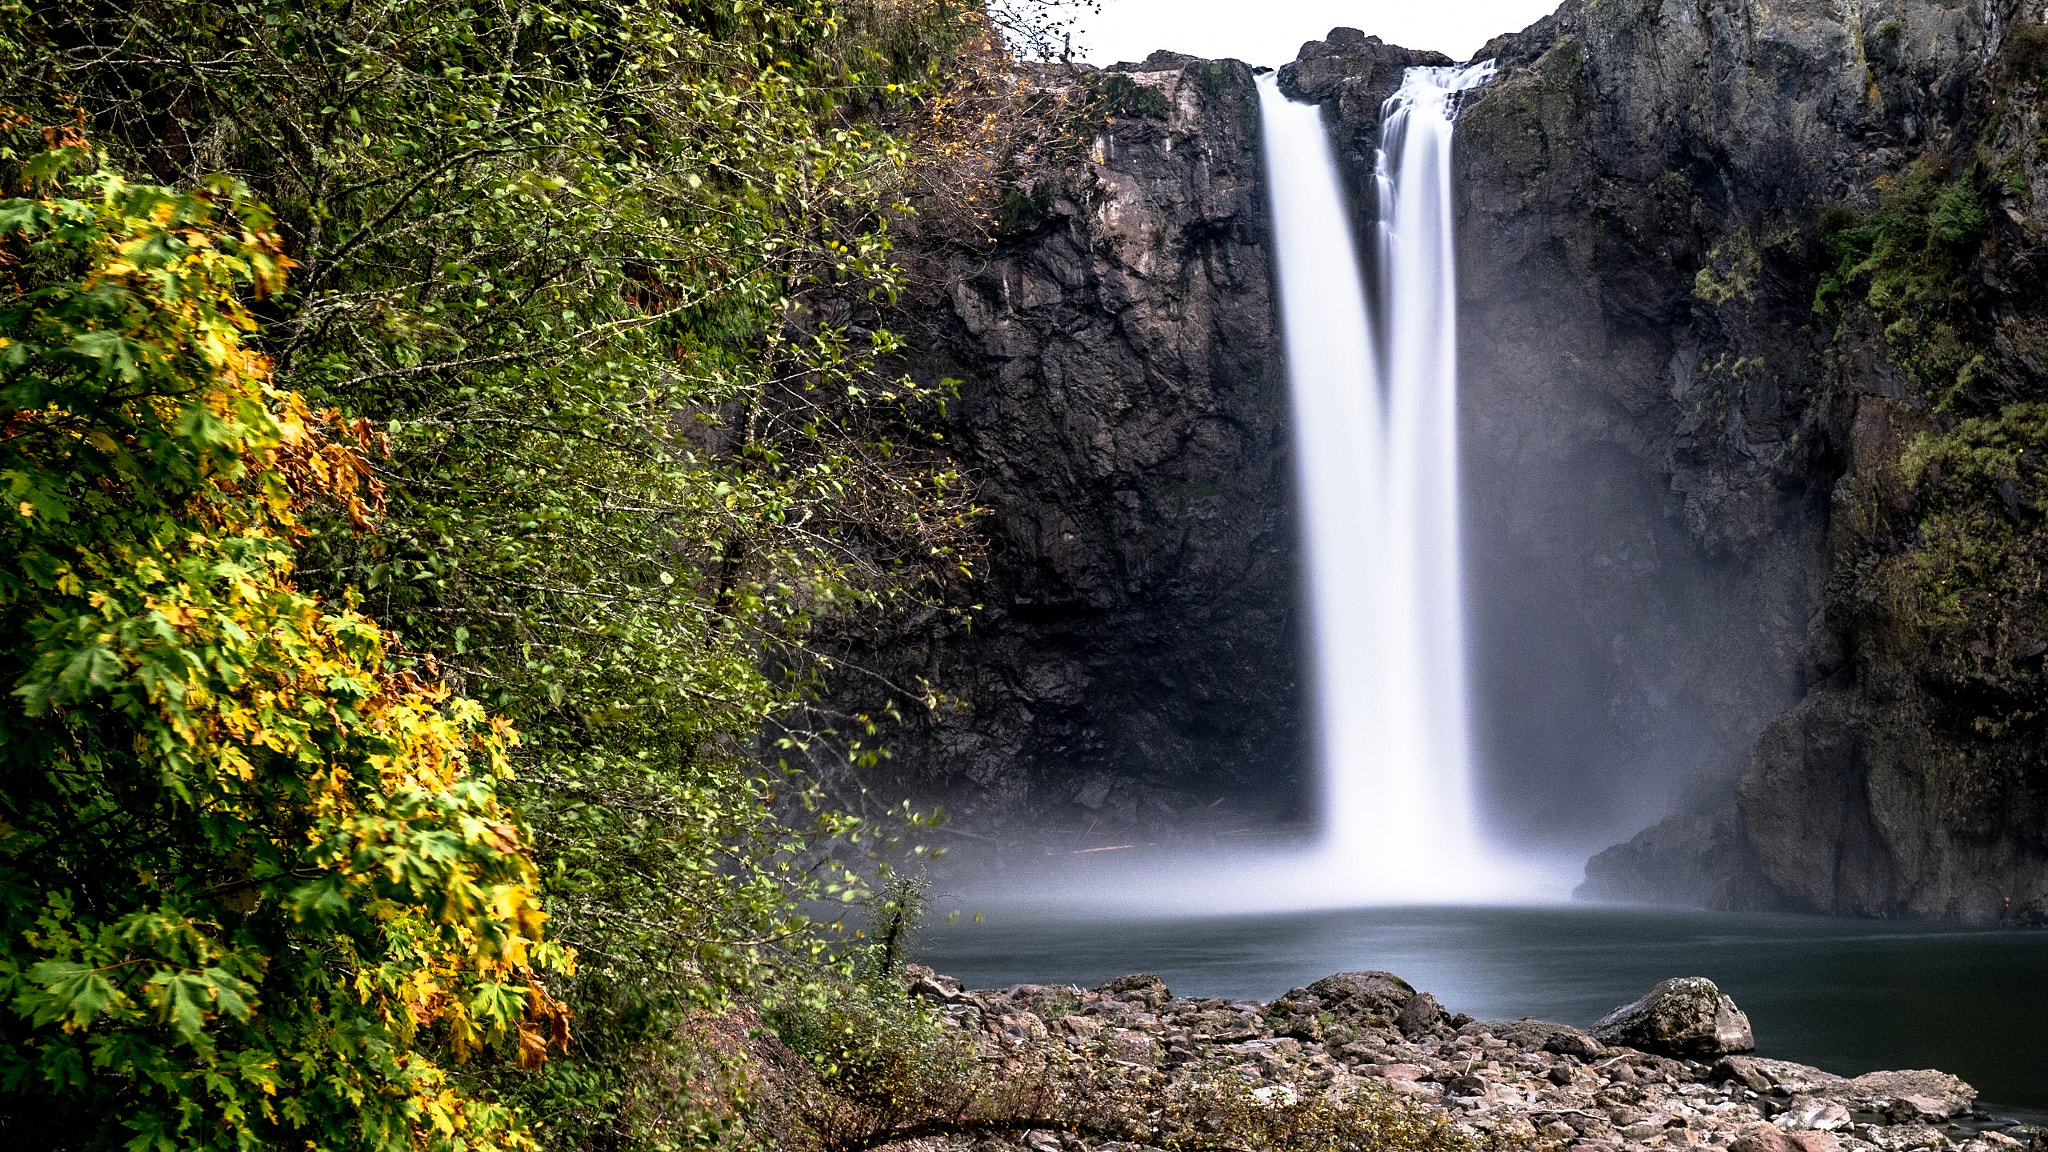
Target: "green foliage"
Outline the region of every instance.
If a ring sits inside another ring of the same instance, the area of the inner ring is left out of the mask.
[[[1706,261],[1696,274],[1693,289],[1694,297],[1710,304],[1723,305],[1733,302],[1747,302],[1754,298],[1763,270],[1762,257],[1746,228],[1737,228],[1730,236],[1711,250]]]
[[[850,857],[867,826],[827,802],[814,772],[873,757],[873,717],[820,733],[807,694],[830,665],[812,642],[822,624],[845,628],[924,602],[973,565],[973,510],[925,420],[946,398],[880,370],[900,343],[873,320],[900,284],[890,253],[912,155],[865,116],[928,96],[958,46],[990,35],[977,5],[886,0],[579,0],[547,5],[176,0],[29,0],[0,42],[6,102],[45,123],[81,120],[123,166],[187,188],[227,171],[275,210],[274,230],[297,271],[257,306],[280,385],[345,411],[388,450],[364,465],[388,502],[374,535],[355,532],[346,507],[308,503],[295,577],[334,602],[359,604],[392,631],[375,648],[397,673],[448,683],[519,728],[490,759],[529,828],[553,937],[576,947],[584,963],[552,987],[580,1016],[576,1044],[537,1078],[485,1060],[468,1071],[546,1118],[541,1137],[560,1146],[615,1137],[634,1073],[695,1005],[718,1005],[781,965],[805,965],[826,944],[803,902],[864,894]]]
[[[1161,1110],[1159,1147],[1178,1150],[1250,1148],[1282,1152],[1340,1152],[1367,1148],[1401,1152],[1478,1152],[1482,1148],[1512,1147],[1511,1140],[1481,1140],[1458,1130],[1443,1109],[1409,1103],[1380,1088],[1365,1088],[1346,1095],[1323,1093],[1295,1094],[1291,1089],[1255,1088],[1232,1075],[1202,1081],[1183,1099]]]
[[[2029,80],[2037,85],[2048,84],[2048,27],[2036,22],[2022,19],[2014,23],[2006,35],[2002,49],[2002,79],[2008,81]]]
[[[1090,79],[1095,115],[1109,118],[1163,118],[1171,112],[1171,106],[1162,89],[1135,81],[1125,73],[1096,73]]]
[[[1837,211],[1822,219],[1822,234],[1835,263],[1822,275],[1813,304],[1817,313],[1834,315],[1853,302],[1864,304],[1877,322],[1890,353],[1940,403],[1951,403],[1983,363],[1967,331],[1965,275],[1971,258],[1989,234],[1989,220],[1976,179],[1968,174],[1946,182],[1924,163],[1880,184],[1880,209],[1862,219]]]
[[[862,1106],[916,1114],[920,1102],[951,1094],[976,1081],[972,1047],[959,1030],[944,1030],[927,1005],[907,995],[899,981],[846,980],[819,983],[773,996],[763,1014],[763,1022],[783,1044],[807,1063],[825,1090]]]
[[[12,1147],[151,1150],[308,1145],[350,1149],[528,1148],[524,1127],[503,1107],[458,1090],[445,1066],[494,1043],[514,1044],[527,1064],[566,1039],[566,1018],[538,977],[568,957],[542,940],[535,874],[516,823],[495,794],[517,736],[500,718],[393,663],[389,637],[356,609],[300,592],[292,583],[302,512],[324,502],[361,519],[375,499],[362,453],[370,434],[271,386],[268,361],[242,344],[256,322],[239,293],[276,293],[288,265],[264,211],[230,180],[193,195],[75,170],[92,159],[75,132],[53,132],[60,149],[23,156],[16,172],[40,193],[0,204],[0,476],[9,500],[0,522],[0,674],[12,691],[0,715],[0,1116],[0,1135]]]
[[[2048,508],[2048,406],[2037,402],[2010,405],[1993,416],[1960,420],[1950,430],[1919,435],[1901,462],[1902,479],[1920,496],[1915,546],[1887,559],[1874,576],[1891,629],[1880,637],[1928,683],[1959,708],[1963,725],[1981,735],[1997,737],[2036,720],[2048,709],[2048,685],[2041,663],[2048,650],[2048,544],[2042,511]]]
[[[929,880],[924,873],[900,873],[890,877],[882,890],[869,903],[870,912],[864,968],[869,979],[876,981],[893,981],[906,963],[928,907]]]

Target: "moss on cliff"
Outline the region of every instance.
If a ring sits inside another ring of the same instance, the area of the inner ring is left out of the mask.
[[[1932,163],[1922,162],[1880,182],[1880,208],[1863,218],[1840,210],[1825,214],[1820,226],[1835,264],[1822,275],[1815,297],[1816,312],[1841,314],[1846,325],[1856,322],[1855,310],[1844,305],[1862,305],[1875,320],[1891,358],[1913,376],[1939,408],[1948,409],[1963,399],[1973,376],[1985,366],[1984,353],[1967,330],[1965,272],[1990,231],[1979,179],[1973,171],[1944,181]]]

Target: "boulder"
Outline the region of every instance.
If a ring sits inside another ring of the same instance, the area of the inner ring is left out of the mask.
[[[1662,982],[1639,999],[1615,1009],[1593,1025],[1592,1036],[1602,1042],[1680,1059],[1707,1059],[1754,1050],[1753,1032],[1746,1016],[1711,980],[1703,977],[1680,977]]]
[[[1852,1121],[1850,1110],[1838,1100],[1802,1095],[1793,1097],[1771,1121],[1773,1126],[1790,1131],[1831,1131],[1848,1127]]]
[[[1160,976],[1150,973],[1141,973],[1117,977],[1097,987],[1095,991],[1113,999],[1142,1004],[1151,1008],[1159,1008],[1172,998],[1169,988]]]
[[[1839,1138],[1829,1131],[1810,1130],[1789,1132],[1770,1125],[1756,1124],[1745,1130],[1729,1144],[1730,1152],[1839,1152],[1842,1146]]]
[[[959,979],[936,973],[927,966],[912,964],[905,967],[902,974],[910,994],[947,1004],[972,1002]]]
[[[1937,1122],[1965,1114],[1973,1107],[1977,1094],[1972,1086],[1955,1076],[1932,1070],[1877,1071],[1853,1078],[1832,1089],[1828,1094],[1854,1111],[1884,1114],[1894,1123]]]
[[[1404,1037],[1412,1038],[1429,1033],[1448,1019],[1448,1014],[1432,994],[1424,992],[1417,994],[1402,1007],[1395,1022]]]
[[[1792,1062],[1745,1056],[1728,1056],[1716,1062],[1707,1076],[1711,1083],[1738,1082],[1759,1095],[1768,1094],[1774,1089],[1783,1089],[1786,1095],[1809,1094],[1847,1083],[1845,1078],[1813,1067]]]
[[[1542,1051],[1588,1059],[1596,1058],[1604,1054],[1605,1046],[1587,1033],[1573,1026],[1531,1018],[1512,1021],[1473,1021],[1458,1028],[1459,1036],[1472,1036],[1484,1032],[1528,1051]]]
[[[1367,1032],[1392,1030],[1410,1038],[1429,1033],[1445,1025],[1450,1017],[1432,995],[1419,992],[1398,976],[1382,971],[1339,973],[1294,990],[1272,1004],[1267,1011],[1282,1032],[1312,1040],[1325,1040],[1323,1025],[1325,1018],[1338,1029],[1333,1035],[1347,1042]]]

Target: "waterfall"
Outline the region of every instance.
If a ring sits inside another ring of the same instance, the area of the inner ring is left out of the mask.
[[[1323,791],[1323,862],[1341,891],[1360,900],[1468,899],[1503,893],[1502,872],[1482,847],[1476,817],[1467,711],[1456,426],[1456,315],[1450,160],[1452,132],[1459,96],[1493,74],[1489,61],[1466,68],[1410,68],[1384,110],[1376,173],[1378,201],[1376,311],[1369,302],[1335,159],[1317,107],[1287,100],[1271,74],[1259,80],[1291,396],[1313,636],[1318,749]]]

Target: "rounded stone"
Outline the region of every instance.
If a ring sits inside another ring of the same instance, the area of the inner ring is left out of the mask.
[[[1755,1049],[1753,1033],[1746,1015],[1706,977],[1679,977],[1662,982],[1639,999],[1613,1010],[1594,1025],[1591,1034],[1602,1043],[1624,1046],[1673,1058],[1709,1059]]]

